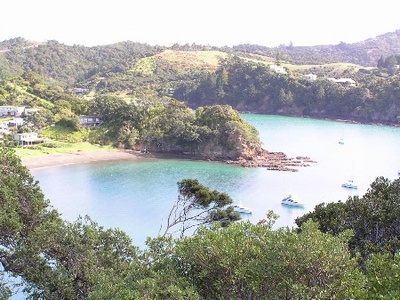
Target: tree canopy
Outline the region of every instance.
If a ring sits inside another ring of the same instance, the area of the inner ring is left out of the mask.
[[[146,249],[137,249],[128,235],[117,229],[106,229],[100,226],[88,216],[79,218],[73,222],[65,222],[45,198],[38,184],[11,149],[0,147],[0,260],[2,275],[20,277],[28,299],[258,299],[396,299],[399,294],[397,278],[400,274],[398,266],[397,218],[398,214],[399,180],[391,182],[383,178],[377,178],[367,193],[361,198],[354,197],[345,202],[317,207],[315,211],[298,220],[299,228],[272,228],[277,217],[273,212],[268,212],[265,219],[256,224],[245,221],[237,221],[237,215],[232,213],[231,200],[228,195],[209,189],[193,179],[185,179],[178,183],[179,198],[177,203],[183,214],[173,208],[171,216],[178,216],[176,224],[184,224],[185,230],[195,223],[198,228],[190,234],[178,237],[167,234],[148,238]],[[9,299],[13,287],[8,284],[6,277],[2,276],[0,283],[0,298]],[[360,265],[359,251],[364,259]]]
[[[371,185],[366,194],[361,197],[357,196],[350,197],[346,202],[324,203],[317,205],[313,211],[302,216],[296,219],[296,224],[300,226],[309,219],[319,223],[319,229],[323,232],[335,235],[349,229],[353,231],[354,235],[349,243],[349,247],[353,252],[362,254],[365,260],[371,253],[388,253],[392,256],[399,251],[400,247],[399,236],[400,225],[398,217],[400,213],[400,179],[396,179],[392,182],[383,177],[378,177]]]

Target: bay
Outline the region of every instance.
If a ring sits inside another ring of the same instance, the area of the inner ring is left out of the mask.
[[[43,191],[53,207],[57,209],[66,221],[74,221],[80,216],[88,215],[101,226],[108,228],[118,228],[129,234],[136,246],[143,247],[147,237],[156,237],[165,222],[171,207],[178,196],[177,182],[186,178],[195,178],[208,187],[229,194],[233,200],[251,208],[253,212],[251,215],[243,215],[243,219],[255,223],[264,218],[269,209],[280,215],[275,226],[295,226],[294,219],[310,211],[320,202],[344,201],[350,196],[358,195],[362,196],[376,177],[383,176],[392,180],[398,177],[400,166],[400,128],[385,126],[360,124],[303,118],[250,114],[242,116],[257,128],[265,150],[285,152],[289,157],[307,156],[316,161],[307,167],[299,168],[298,172],[271,171],[264,168],[246,168],[222,163],[171,159],[142,159],[112,162],[106,162],[35,169],[30,172],[38,180]],[[304,209],[284,207],[279,203],[288,193],[295,193],[306,205]],[[348,179],[353,179],[359,185],[357,190],[347,189],[340,186]],[[344,143],[338,144],[342,138]]]

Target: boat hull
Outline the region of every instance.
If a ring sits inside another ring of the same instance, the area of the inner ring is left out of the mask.
[[[281,201],[282,206],[283,205],[293,207],[297,207],[304,208],[304,204],[295,200],[290,196],[289,196],[285,198]]]
[[[342,187],[352,189],[356,189],[359,187],[352,185],[343,184]]]
[[[352,189],[356,189],[359,187],[351,181],[350,181],[348,182],[347,182],[343,184],[342,183],[342,187]]]
[[[241,205],[234,205],[234,212],[245,214],[250,214],[253,212],[250,209]]]

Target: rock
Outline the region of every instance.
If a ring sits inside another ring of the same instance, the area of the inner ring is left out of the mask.
[[[304,156],[297,156],[295,159],[287,157],[284,153],[280,152],[269,152],[265,150],[260,155],[250,157],[248,156],[244,157],[240,157],[236,160],[226,160],[225,162],[229,164],[235,164],[240,165],[244,167],[262,167],[266,168],[270,170],[285,171],[297,172],[299,167],[305,167],[310,166],[310,163],[316,163],[308,157]]]

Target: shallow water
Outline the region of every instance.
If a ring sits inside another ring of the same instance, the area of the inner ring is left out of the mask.
[[[60,211],[66,220],[73,221],[79,216],[89,215],[103,227],[119,227],[131,236],[135,245],[143,247],[147,236],[157,235],[178,195],[177,182],[186,178],[196,178],[209,188],[228,193],[236,202],[240,202],[254,211],[251,215],[242,216],[254,223],[265,217],[268,210],[272,210],[279,215],[276,226],[293,226],[295,218],[313,209],[317,203],[344,200],[353,195],[362,195],[376,177],[383,176],[392,180],[398,177],[397,173],[400,168],[400,128],[371,125],[354,124],[312,119],[247,114],[243,116],[258,129],[265,148],[271,151],[281,151],[292,157],[297,156],[307,156],[318,162],[295,172],[270,171],[263,168],[246,168],[220,163],[170,159],[147,159],[65,166],[32,170],[33,176],[39,181],[43,191],[54,207]],[[305,209],[285,207],[280,204],[280,200],[288,193],[295,193],[300,200],[306,203]],[[348,179],[354,179],[359,186],[357,190],[347,189],[340,186]],[[343,137],[344,145],[338,144]]]

